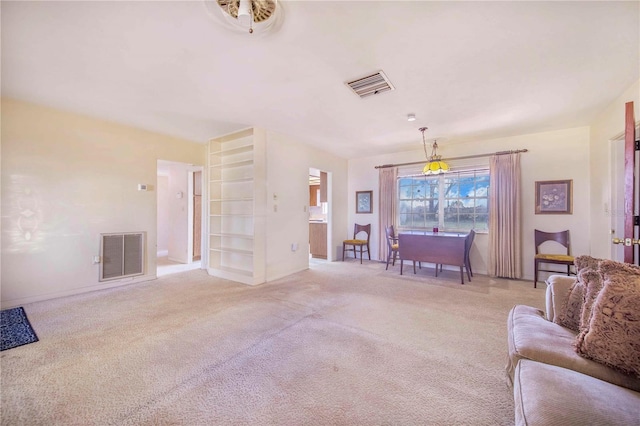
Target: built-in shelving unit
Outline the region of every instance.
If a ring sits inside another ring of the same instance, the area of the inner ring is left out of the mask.
[[[264,228],[264,206],[266,205],[264,135],[256,129],[250,129],[211,140],[209,146],[209,255],[208,272],[212,275],[248,284],[259,284],[265,281]]]

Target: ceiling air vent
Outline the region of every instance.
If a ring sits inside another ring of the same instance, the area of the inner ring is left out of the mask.
[[[395,89],[387,77],[381,70],[375,73],[346,83],[354,92],[357,95],[363,98]]]

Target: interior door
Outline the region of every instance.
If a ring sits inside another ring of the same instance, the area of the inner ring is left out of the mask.
[[[624,160],[624,234],[623,238],[613,238],[613,244],[624,244],[624,262],[629,263],[640,264],[640,256],[638,252],[640,244],[638,216],[638,206],[637,191],[638,185],[636,177],[637,175],[636,169],[638,165],[637,156],[634,111],[634,106],[632,101],[625,104],[625,137]]]

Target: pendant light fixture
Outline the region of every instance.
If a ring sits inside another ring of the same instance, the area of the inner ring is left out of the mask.
[[[427,154],[427,147],[425,137],[425,132],[427,129],[426,127],[418,128],[422,133],[423,146],[426,157],[428,161],[425,165],[422,173],[425,175],[433,175],[448,172],[450,169],[449,165],[444,161],[442,161],[441,156],[437,154],[437,149],[438,147],[437,142],[435,139],[432,146],[431,155]]]

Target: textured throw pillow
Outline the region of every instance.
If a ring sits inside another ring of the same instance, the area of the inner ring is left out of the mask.
[[[588,255],[581,255],[574,258],[574,263],[576,270],[576,274],[579,274],[581,270],[585,269],[589,269],[596,270],[598,269],[600,262],[604,259],[594,258]]]
[[[554,322],[560,325],[575,331],[579,331],[581,318],[582,309],[584,302],[584,295],[585,287],[580,280],[576,280],[576,282],[570,287],[569,292],[563,303],[561,310],[555,317]]]
[[[578,330],[584,329],[588,326],[588,322],[591,311],[591,306],[602,286],[602,281],[601,277],[594,275],[603,259],[595,258],[588,255],[582,255],[575,258],[574,263],[576,270],[577,279],[583,284],[583,303],[580,310],[580,317],[578,320]]]
[[[599,362],[640,378],[640,268],[612,261],[603,261],[599,267],[604,279],[604,284],[593,305],[588,329],[581,331],[576,340],[575,346],[577,353],[584,357]]]
[[[588,330],[593,305],[603,285],[603,279],[601,274],[598,270],[594,270],[590,268],[584,268],[579,273],[578,278],[584,285],[584,302],[581,311],[581,315],[579,327],[580,331]]]

